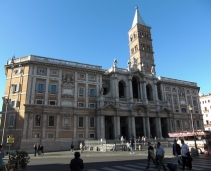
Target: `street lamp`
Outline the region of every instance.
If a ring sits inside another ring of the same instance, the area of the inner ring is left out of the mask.
[[[7,115],[8,109],[8,105],[9,105],[11,100],[10,97],[11,86],[12,76],[14,65],[14,61],[15,57],[13,56],[10,62],[11,68],[11,74],[10,79],[9,90],[7,98],[3,97],[3,103],[4,103],[6,104],[4,116],[4,121],[2,133],[1,145],[3,145],[3,141],[5,130]]]
[[[196,141],[196,137],[193,123],[192,113],[192,109],[193,109],[191,105],[189,103],[189,110],[191,115],[192,129],[194,136],[195,150],[195,154],[196,156],[200,155],[198,154],[198,150]]]

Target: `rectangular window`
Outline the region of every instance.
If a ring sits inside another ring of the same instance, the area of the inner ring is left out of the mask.
[[[83,117],[79,117],[78,120],[79,118],[78,123],[79,128],[80,127],[83,127]]]
[[[95,108],[95,104],[94,103],[90,103],[89,105],[89,109],[90,108],[94,109]]]
[[[90,134],[89,138],[94,139],[95,138],[95,134]]]
[[[20,84],[12,84],[11,87],[11,91],[12,93],[19,92],[20,86]]]
[[[49,90],[51,95],[52,93],[53,95],[56,94],[57,90],[57,85],[50,85]]]
[[[80,73],[79,78],[84,79],[85,77],[85,75],[84,74],[81,74]]]
[[[48,101],[49,105],[56,105],[56,101],[54,100],[50,100]]]
[[[49,122],[48,126],[54,126],[54,116],[49,116]]]
[[[84,107],[84,103],[79,102],[78,105],[78,107]]]
[[[51,75],[58,75],[58,70],[51,70]]]
[[[177,105],[178,103],[177,97],[174,97],[174,104]]]
[[[41,126],[41,115],[35,115],[35,126]]]
[[[45,90],[45,85],[42,83],[37,83],[36,88],[37,93],[43,93]]]
[[[37,68],[37,73],[40,74],[44,74],[42,75],[47,74],[47,69],[43,68]]]
[[[14,127],[15,117],[15,115],[14,114],[10,114],[9,117],[9,127]]]
[[[95,95],[95,89],[89,89],[89,96],[94,97]]]
[[[41,104],[43,104],[43,100],[35,100],[35,104],[43,105]]]
[[[197,106],[197,100],[194,99],[193,101],[193,105],[196,106]]]
[[[89,80],[93,80],[91,81],[95,80],[95,76],[93,75],[89,75]]]
[[[83,97],[84,95],[84,88],[80,87],[79,88],[79,96]]]
[[[10,105],[12,108],[19,107],[19,101],[16,100],[12,100],[10,103]]]
[[[90,127],[93,128],[95,127],[95,119],[94,121],[95,118],[94,117],[90,117]]]
[[[80,138],[84,138],[84,134],[78,134],[79,139]]]

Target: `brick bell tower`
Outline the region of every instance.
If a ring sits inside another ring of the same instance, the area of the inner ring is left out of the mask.
[[[155,75],[155,67],[153,53],[151,34],[150,31],[151,27],[147,26],[144,22],[140,14],[139,15],[138,7],[136,7],[135,15],[133,21],[131,29],[128,32],[129,38],[130,58],[131,68],[136,68],[146,74]]]

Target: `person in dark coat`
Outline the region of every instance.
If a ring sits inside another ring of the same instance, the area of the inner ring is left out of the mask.
[[[181,148],[179,144],[177,144],[177,140],[175,138],[174,143],[172,146],[173,155],[175,156],[175,163],[177,166],[177,164],[182,162],[180,160],[179,162],[179,157],[177,156],[181,155]]]
[[[37,146],[38,145],[34,144],[34,156],[36,156],[37,152]]]
[[[157,168],[158,164],[155,158],[154,149],[150,142],[148,142],[148,161],[146,169],[149,169],[150,163],[150,158],[156,166]]]
[[[71,160],[70,165],[69,166],[71,171],[82,171],[83,167],[84,169],[84,164],[82,159],[80,157],[80,153],[79,152],[75,152],[74,154],[75,158]]]

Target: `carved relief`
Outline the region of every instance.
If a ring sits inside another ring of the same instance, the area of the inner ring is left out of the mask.
[[[73,85],[74,81],[74,73],[67,72],[63,72],[62,75],[62,84],[68,86],[69,86]]]
[[[165,86],[165,90],[168,91],[170,91],[170,86]]]
[[[179,92],[179,97],[185,97],[185,92],[184,88],[179,88],[178,94]]]

